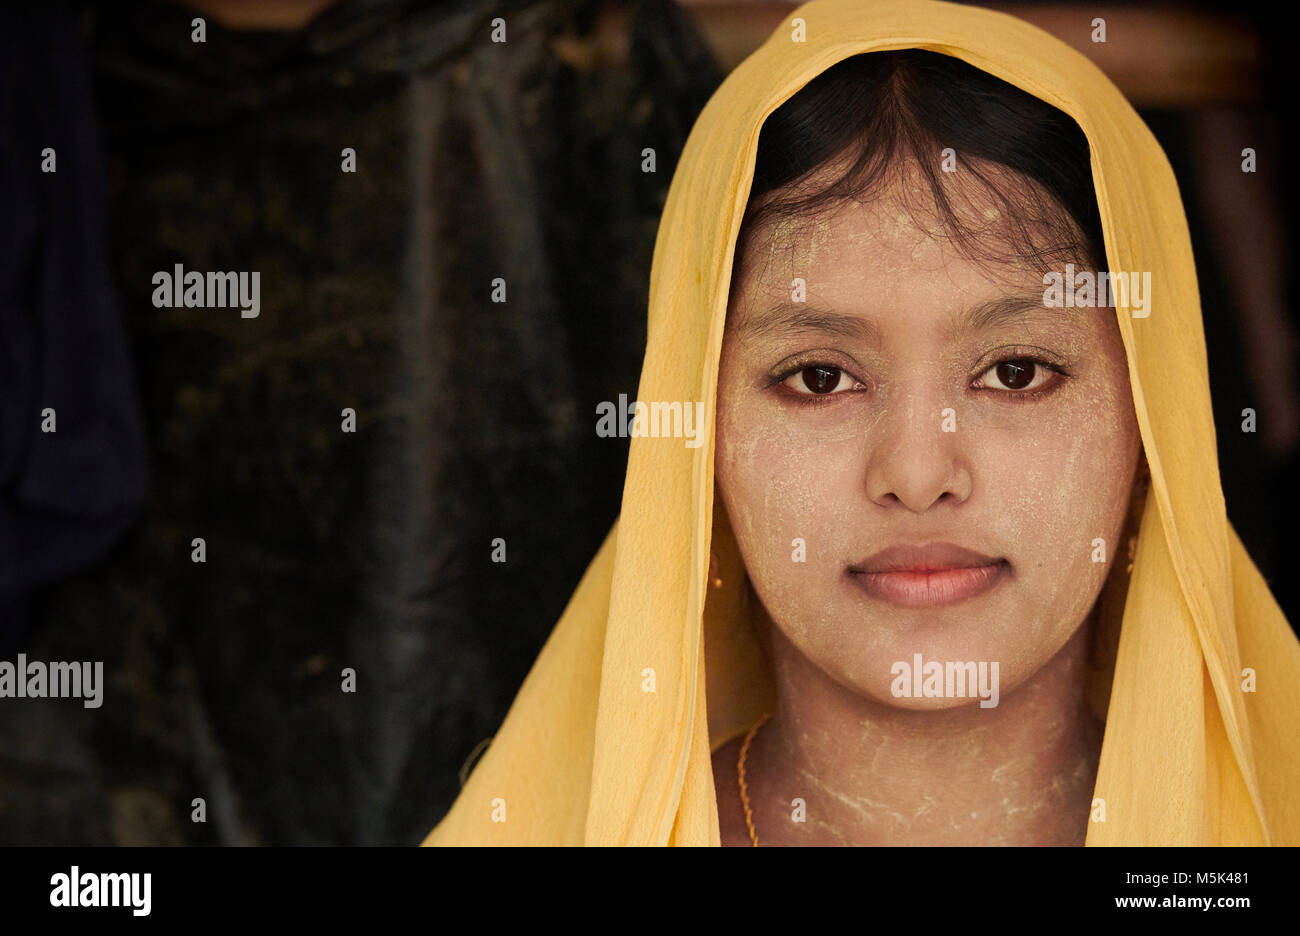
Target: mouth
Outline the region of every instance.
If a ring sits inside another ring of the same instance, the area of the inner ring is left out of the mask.
[[[848,568],[846,572],[851,582],[873,598],[899,607],[920,608],[952,604],[986,594],[1011,577],[1011,564],[1004,558],[990,556],[948,543],[936,543],[921,547],[903,545],[891,546]]]

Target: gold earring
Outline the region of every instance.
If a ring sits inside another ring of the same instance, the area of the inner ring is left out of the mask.
[[[714,588],[720,588],[723,583],[721,578],[718,573],[718,559],[716,553],[711,553],[709,571],[709,579]]]

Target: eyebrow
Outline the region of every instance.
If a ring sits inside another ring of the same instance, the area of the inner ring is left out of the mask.
[[[781,337],[812,333],[827,334],[873,342],[878,340],[879,334],[875,325],[869,320],[860,316],[826,310],[804,303],[797,303],[787,300],[776,304],[758,313],[743,316],[739,324],[739,333],[746,338],[758,338],[771,335]]]
[[[737,325],[741,336],[750,340],[767,336],[791,337],[809,333],[822,334],[858,339],[866,343],[879,343],[879,331],[874,322],[861,316],[819,308],[813,305],[785,300],[759,312],[743,317]],[[1072,307],[1050,308],[1043,305],[1040,293],[1001,296],[953,313],[953,332],[987,330],[1023,322],[1027,318],[1046,318],[1050,321],[1077,321],[1087,309]]]

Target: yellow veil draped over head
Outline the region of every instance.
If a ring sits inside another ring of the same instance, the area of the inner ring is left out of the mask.
[[[1094,797],[1104,801],[1104,821],[1090,821],[1086,844],[1300,844],[1300,644],[1227,519],[1219,475],[1198,289],[1189,235],[1175,177],[1157,141],[1116,87],[1086,57],[1039,29],[1003,13],[929,0],[817,0],[802,6],[722,84],[697,119],[672,181],[655,246],[649,296],[648,341],[638,400],[701,401],[712,415],[735,244],[749,193],[760,130],[767,116],[824,70],[858,53],[913,48],[954,56],[1037,97],[1073,118],[1087,137],[1110,271],[1151,271],[1152,284],[1145,318],[1116,309],[1150,478],[1112,669],[1094,704],[1106,720]],[[701,447],[649,436],[632,438],[620,517],[585,574],[502,724],[453,806],[423,844],[720,844],[711,752],[773,709],[775,687],[749,622],[744,569],[720,504],[715,517],[712,419]]]

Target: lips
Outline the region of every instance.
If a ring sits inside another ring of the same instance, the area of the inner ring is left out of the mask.
[[[873,598],[902,607],[930,607],[964,601],[989,592],[1010,577],[1010,564],[1003,558],[990,556],[949,543],[933,543],[925,546],[899,545],[891,546],[848,568],[847,573],[851,581]]]

